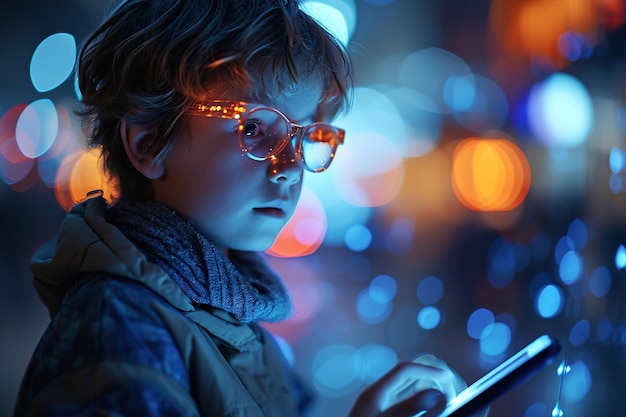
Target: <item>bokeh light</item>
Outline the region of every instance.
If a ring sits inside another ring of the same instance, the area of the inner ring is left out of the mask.
[[[340,397],[349,394],[357,388],[361,382],[360,376],[361,372],[361,357],[358,350],[353,346],[345,344],[336,344],[326,346],[316,354],[312,364],[315,388],[323,395],[330,397]]]
[[[509,211],[519,206],[526,197],[530,188],[531,178],[530,168],[527,159],[520,149],[511,141],[503,139],[492,139],[466,138],[456,145],[453,158],[452,177],[453,191],[461,203],[472,210],[481,211]]]
[[[529,124],[535,136],[547,146],[552,147],[578,147],[586,141],[594,125],[594,114],[591,99],[587,90],[577,78],[564,73],[555,73],[533,87],[530,93],[528,103],[528,110]]]
[[[40,99],[30,104],[24,109],[17,122],[16,129],[16,140],[21,152],[27,157],[33,159],[40,157],[51,148],[59,132],[59,118],[54,103],[48,99]]]
[[[445,49],[433,47],[429,47],[413,52],[405,57],[399,69],[399,75],[400,85],[414,90],[428,98],[428,102],[424,99],[423,104],[429,106],[423,110],[445,114],[454,113],[460,108],[468,108],[474,100],[476,86],[469,65],[457,55]]]
[[[372,239],[372,235],[368,227],[364,225],[357,224],[352,226],[346,231],[345,240],[345,245],[350,249],[356,252],[362,251],[366,249],[370,246]]]
[[[587,365],[581,360],[572,363],[570,372],[565,375],[563,381],[563,394],[564,400],[573,403],[580,401],[588,394],[592,386],[592,375]]]
[[[335,183],[339,193],[348,203],[356,206],[375,207],[386,205],[396,196],[402,183],[404,173],[402,157],[392,143],[384,136],[370,132],[362,132],[350,142],[354,145],[345,146],[344,152],[345,156],[333,167],[342,181]]]
[[[444,286],[442,282],[438,277],[430,276],[425,278],[420,281],[417,287],[417,297],[420,302],[424,304],[431,305],[435,304],[440,301],[444,293]]]
[[[554,317],[561,312],[564,304],[564,296],[560,288],[554,285],[546,285],[538,292],[536,300],[536,309],[539,315],[544,318],[550,318]]]
[[[326,214],[323,207],[315,194],[308,187],[304,186],[302,190],[300,199],[292,217],[284,228],[282,229],[272,247],[267,252],[268,254],[279,257],[292,257],[303,256],[314,253],[324,240],[326,228]]]
[[[498,130],[502,128],[507,120],[509,113],[509,106],[507,97],[499,85],[497,85],[494,81],[479,75],[467,75],[453,78],[455,87],[452,92],[453,100],[447,105],[456,111],[453,115],[460,125],[476,133],[481,134],[494,130]],[[444,89],[444,98],[449,89]]]
[[[493,324],[486,326],[481,334],[479,342],[480,342],[480,350],[483,355],[494,357],[498,357],[506,352],[511,340],[511,330],[507,324],[499,322],[494,322]]]
[[[471,313],[467,321],[467,332],[470,337],[478,340],[481,336],[486,328],[494,323],[494,317],[493,313],[489,310],[484,308],[480,308]]]
[[[273,333],[287,360],[316,399],[310,416],[345,415],[357,394],[400,361],[428,351],[449,362],[465,379],[485,373],[539,332],[556,334],[573,363],[564,376],[561,402],[556,403],[558,385],[553,372],[543,372],[493,405],[490,416],[508,416],[511,409],[526,417],[544,417],[552,411],[564,416],[619,415],[623,365],[621,355],[626,343],[622,276],[626,263],[624,231],[626,195],[626,109],[620,62],[624,59],[626,4],[620,0],[489,1],[477,7],[469,2],[399,2],[392,0],[308,0],[300,3],[351,51],[355,65],[354,108],[332,122],[348,131],[331,169],[319,174],[305,173],[302,197],[295,214],[265,258],[285,281],[294,309],[288,321],[261,324]],[[85,34],[101,17],[104,1],[76,2],[8,2],[1,31],[5,66],[0,103],[0,207],[4,209],[0,262],[2,279],[7,332],[0,395],[13,401],[18,379],[35,342],[49,318],[36,300],[27,266],[34,243],[50,238],[60,220],[57,204],[66,210],[94,189],[104,189],[105,198],[114,200],[117,187],[108,184],[99,167],[98,150],[83,152],[84,134],[70,112],[75,100],[67,82],[73,75],[77,34]]]
[[[30,74],[33,85],[38,92],[46,92],[55,89],[69,77],[74,67],[74,63],[76,58],[76,43],[74,38],[71,34],[65,33],[56,33],[46,38],[38,45],[33,54],[30,66]]]
[[[55,181],[55,192],[58,202],[64,210],[69,210],[72,206],[87,198],[90,193],[96,190],[103,190],[102,196],[109,201],[115,200],[118,196],[118,187],[116,181],[110,181],[103,172],[100,156],[100,149],[95,148],[86,151],[81,149],[77,151],[65,158],[58,169]]]
[[[437,307],[433,306],[425,306],[419,311],[417,319],[418,323],[420,327],[426,330],[431,330],[435,328],[440,324],[441,320],[441,313]]]
[[[356,7],[353,0],[305,0],[300,3],[300,7],[308,14],[318,21],[331,33],[340,41],[345,45],[348,45],[356,27]]]

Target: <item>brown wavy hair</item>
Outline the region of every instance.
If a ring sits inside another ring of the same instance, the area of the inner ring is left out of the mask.
[[[91,146],[101,147],[105,170],[113,178],[118,180],[120,196],[134,198],[150,198],[151,190],[148,180],[136,171],[126,156],[120,136],[121,120],[155,129],[157,138],[146,151],[157,158],[165,161],[183,126],[185,112],[194,100],[243,91],[248,91],[261,102],[288,92],[312,77],[323,85],[322,98],[318,110],[320,118],[330,119],[350,104],[351,66],[347,51],[338,40],[299,8],[296,0],[127,0],[114,10],[83,44],[78,59],[77,75],[82,107],[78,112],[85,120]]]

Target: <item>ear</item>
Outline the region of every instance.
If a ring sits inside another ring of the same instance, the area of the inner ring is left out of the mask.
[[[155,138],[156,134],[155,130],[127,123],[124,119],[120,126],[120,133],[124,148],[127,156],[132,165],[141,173],[149,179],[157,179],[163,176],[165,169],[163,161],[154,160],[154,155],[149,154],[146,150]]]

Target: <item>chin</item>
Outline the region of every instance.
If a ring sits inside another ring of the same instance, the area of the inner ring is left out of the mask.
[[[276,240],[278,233],[273,238],[255,239],[251,239],[231,249],[235,249],[243,251],[258,252],[263,252],[271,248]]]

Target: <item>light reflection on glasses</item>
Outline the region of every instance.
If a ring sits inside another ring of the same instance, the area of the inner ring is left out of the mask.
[[[265,160],[275,156],[292,140],[294,149],[299,161],[304,168],[312,172],[320,172],[326,170],[330,165],[335,155],[338,146],[344,142],[345,131],[326,123],[318,122],[305,126],[293,123],[282,113],[276,109],[266,106],[253,107],[249,104],[244,102],[234,102],[213,101],[209,102],[195,102],[186,114],[214,118],[234,119],[238,121],[238,135],[241,148],[249,158],[259,161]]]

